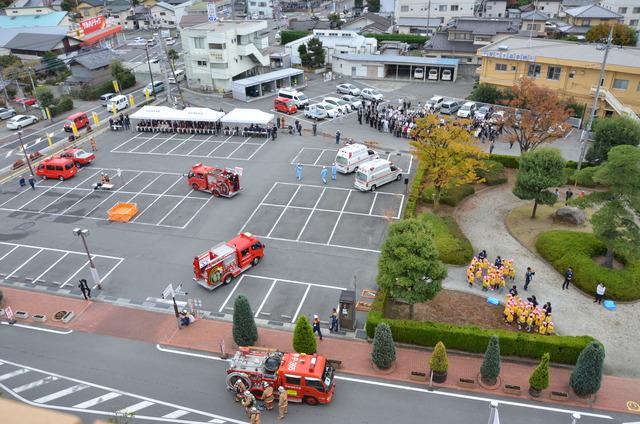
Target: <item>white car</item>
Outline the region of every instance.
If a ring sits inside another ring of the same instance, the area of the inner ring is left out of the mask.
[[[457,113],[457,116],[463,118],[473,118],[474,115],[477,108],[477,106],[475,102],[465,102],[460,108]]]
[[[323,103],[327,103],[332,105],[336,107],[344,114],[346,114],[351,111],[351,107],[349,103],[341,99],[334,97],[325,97],[322,102]]]
[[[306,117],[317,121],[323,119],[328,118],[328,115],[325,108],[318,104],[314,104],[306,108],[304,112],[304,116]]]
[[[339,115],[343,112],[335,106],[331,104],[322,102],[322,103],[317,104],[318,109],[319,108],[323,108],[326,112],[329,118],[334,118]]]
[[[351,84],[343,83],[345,84],[341,84],[336,87],[338,93],[351,95],[354,96],[359,96],[361,92],[360,89],[355,86]]]
[[[351,95],[344,95],[340,97],[342,98],[341,99],[349,103],[351,106],[353,110],[359,109],[362,105],[362,103],[358,98]]]
[[[361,91],[361,95],[364,100],[376,101],[380,101],[382,100],[384,96],[376,90],[372,88],[366,88],[362,90]]]
[[[169,37],[165,39],[165,44],[168,46],[172,46],[176,44],[176,40],[170,37]]]
[[[444,97],[435,95],[437,96],[434,96],[425,103],[425,108],[429,109],[440,110],[441,107],[443,102],[445,101]]]
[[[25,127],[33,124],[38,122],[38,120],[35,116],[31,115],[16,115],[8,121],[6,126],[8,129],[19,130]]]
[[[0,118],[3,119],[8,119],[16,115],[15,109],[11,108],[0,107]]]

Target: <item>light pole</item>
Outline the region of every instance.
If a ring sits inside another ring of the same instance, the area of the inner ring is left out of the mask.
[[[152,93],[150,93],[154,98],[155,99],[156,97],[154,79],[153,81],[153,76],[150,64],[149,52],[148,51],[148,47],[145,43],[145,48],[148,66],[149,72],[152,88]]]
[[[33,177],[35,174],[33,170],[31,162],[28,154],[21,138],[22,132],[21,130],[17,131],[17,132],[19,139],[19,141],[20,145],[25,157],[25,159],[29,168],[30,172],[30,173]]]
[[[75,235],[80,237],[82,241],[89,261],[91,274],[96,287],[100,290],[102,289],[100,278],[87,245],[86,238],[89,234],[89,230],[87,229],[74,228],[73,232]]]

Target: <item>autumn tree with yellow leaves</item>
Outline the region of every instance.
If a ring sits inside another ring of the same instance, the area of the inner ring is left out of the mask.
[[[426,183],[433,186],[434,190],[433,200],[434,210],[438,210],[441,196],[448,187],[474,183],[482,180],[477,171],[484,168],[483,159],[488,156],[477,146],[477,142],[463,125],[469,122],[461,120],[455,123],[451,120],[445,120],[444,125],[434,113],[416,120],[416,126],[413,131],[414,139],[410,143],[412,147],[412,154],[418,159],[425,170],[425,177]]]

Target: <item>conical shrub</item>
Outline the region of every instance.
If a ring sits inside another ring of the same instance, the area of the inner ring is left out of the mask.
[[[432,353],[430,360],[430,368],[433,372],[442,373],[447,372],[448,368],[448,359],[446,350],[445,345],[440,340],[436,345]]]
[[[317,350],[317,342],[311,326],[306,316],[301,315],[297,320],[293,335],[293,350],[299,353],[314,354]]]
[[[600,389],[602,377],[605,354],[604,348],[599,342],[590,342],[582,351],[579,356],[575,367],[570,378],[570,385],[574,391],[578,396],[585,397],[596,393]]]
[[[485,352],[484,359],[480,369],[480,373],[482,382],[488,385],[492,385],[495,384],[500,373],[500,356],[499,337],[494,335],[490,339],[489,343]]]
[[[233,327],[232,332],[235,343],[239,346],[249,346],[254,345],[258,338],[258,334],[252,310],[248,300],[245,296],[239,295],[236,299],[234,304],[233,323]]]
[[[532,389],[540,391],[548,388],[549,384],[549,370],[550,354],[546,352],[542,357],[541,361],[535,369],[531,375],[529,379],[529,384]]]
[[[390,367],[396,358],[395,346],[391,330],[388,324],[383,322],[379,324],[376,328],[373,341],[373,348],[371,356],[373,363],[381,369],[386,369]]]

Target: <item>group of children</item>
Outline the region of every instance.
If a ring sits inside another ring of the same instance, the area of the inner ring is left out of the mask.
[[[515,276],[515,270],[512,259],[503,260],[499,255],[492,265],[487,259],[486,251],[483,250],[478,256],[473,258],[466,272],[469,287],[473,287],[476,284],[481,284],[482,291],[495,290],[503,293],[507,279],[514,282]]]
[[[545,304],[542,308],[538,307],[535,298],[531,299],[523,300],[520,296],[509,293],[506,298],[504,311],[503,311],[505,323],[510,326],[515,323],[520,331],[524,331],[532,333],[538,333],[541,335],[555,335],[555,330],[554,324],[551,318],[551,307],[550,303]]]

